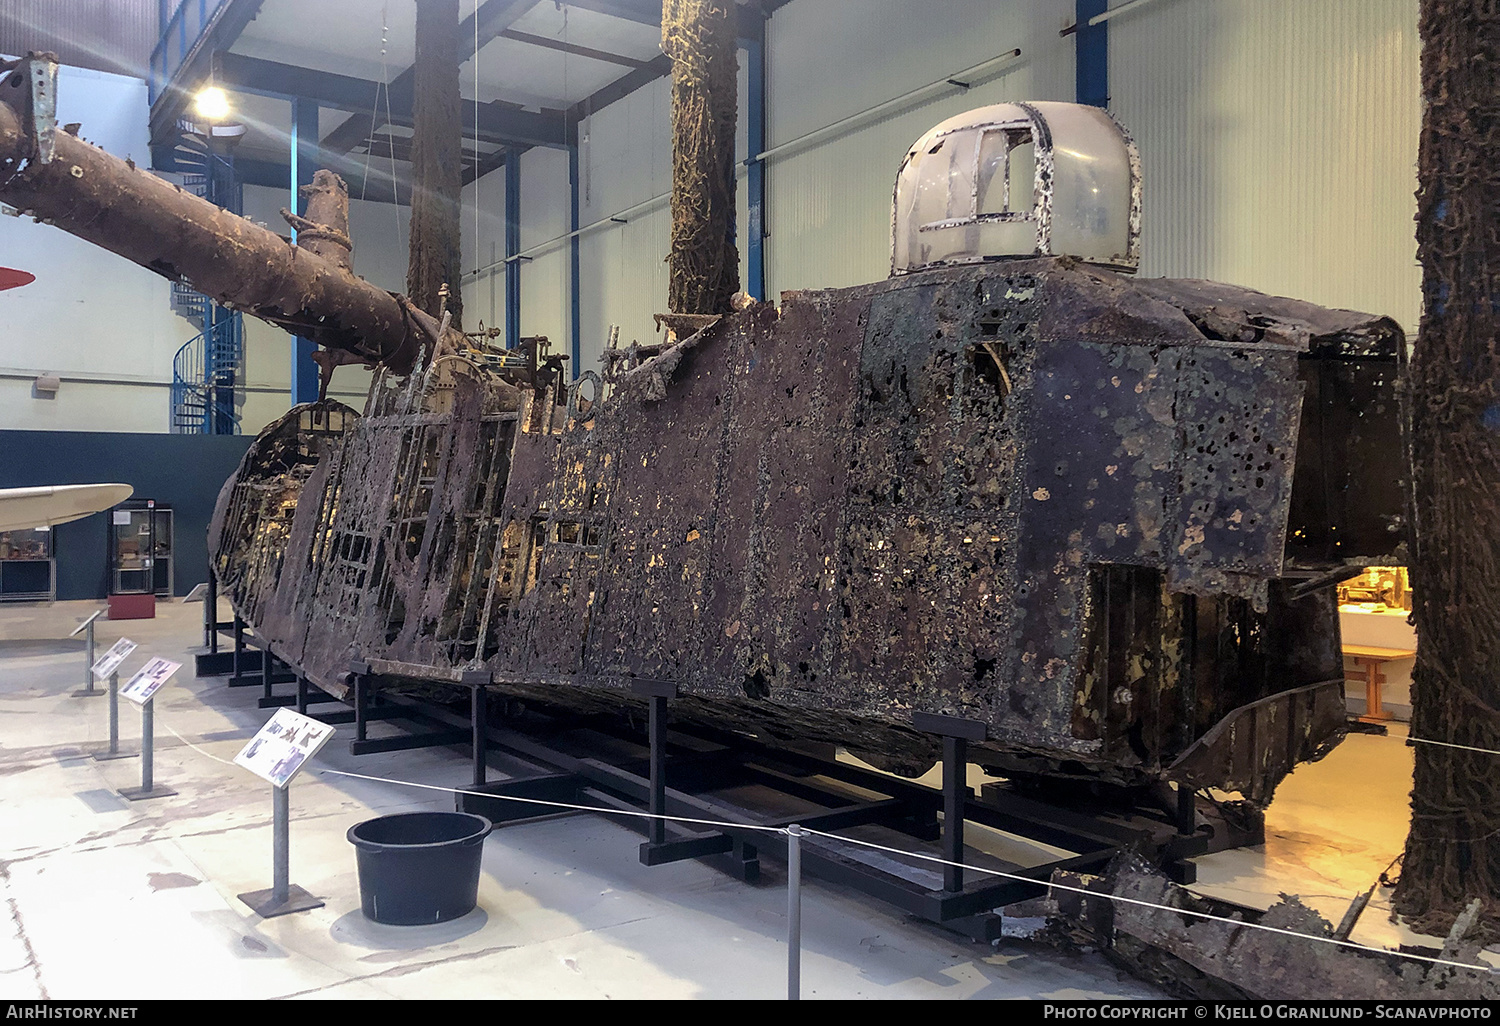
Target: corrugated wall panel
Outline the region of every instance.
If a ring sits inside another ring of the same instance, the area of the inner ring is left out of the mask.
[[[463,290],[465,331],[478,331],[480,326],[505,328],[505,227],[506,175],[503,167],[462,188],[462,210],[460,223],[462,256],[461,265],[465,273]],[[467,272],[485,268],[477,277],[470,278]]]
[[[1421,113],[1416,0],[1163,0],[1109,22],[1111,111],[1130,129],[1142,152],[1145,197],[1142,274],[1216,279],[1329,305],[1390,314],[1412,332],[1420,315],[1420,275],[1415,260],[1414,228],[1417,144]]]
[[[597,370],[610,325],[620,326],[622,343],[651,340],[655,331],[653,314],[666,311],[669,271],[666,258],[669,249],[671,220],[669,204],[664,201],[626,215],[623,224],[604,225],[582,237],[580,249],[581,370]],[[670,192],[672,168],[670,124],[670,78],[661,78],[594,114],[580,128],[582,173],[581,224],[590,225]],[[748,137],[746,124],[748,72],[741,50],[739,71],[740,115],[737,124],[737,157],[744,159]],[[741,173],[737,199],[737,223],[742,234],[748,222],[746,181]],[[739,242],[742,289],[746,281],[748,248],[742,237]]]
[[[666,310],[670,213],[666,202],[625,216],[626,223],[602,227],[581,238],[580,255],[582,370],[600,371],[599,360],[610,324],[620,325],[622,343],[650,341],[654,326],[652,314]],[[596,113],[581,126],[583,191],[581,198],[581,221],[585,226],[671,191],[670,78],[662,78]]]
[[[570,214],[569,158],[566,150],[534,148],[521,155],[520,242],[522,251],[569,232]],[[570,345],[568,285],[570,274],[568,245],[562,244],[536,255],[521,266],[521,332],[523,336],[541,335],[548,337],[553,353],[568,353]]]
[[[159,38],[157,0],[3,0],[0,4],[0,53],[19,55],[31,50],[55,52],[64,64],[145,78],[151,53]]]
[[[1072,19],[1073,0],[1020,0],[1003,4],[982,0],[957,0],[917,4],[895,0],[797,0],[776,12],[768,29],[768,143],[774,147],[1018,47],[1023,55],[1013,66],[965,91],[951,90],[840,134],[767,161],[767,284],[770,298],[783,290],[852,285],[885,278],[889,274],[891,198],[896,172],[908,147],[932,125],[971,108],[1015,99],[1072,100],[1074,93],[1073,42],[1057,34]]]

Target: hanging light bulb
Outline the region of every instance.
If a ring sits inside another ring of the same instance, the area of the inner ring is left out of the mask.
[[[211,86],[200,91],[195,98],[195,109],[198,115],[211,122],[219,122],[227,119],[230,113],[230,103],[226,92],[222,88]]]

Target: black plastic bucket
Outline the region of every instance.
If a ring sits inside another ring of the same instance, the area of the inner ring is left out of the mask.
[[[377,922],[392,925],[416,925],[443,922],[461,917],[476,907],[483,842],[492,829],[491,821],[479,815],[454,812],[423,812],[386,816],[359,823],[349,829],[346,837],[355,847],[363,915]]]

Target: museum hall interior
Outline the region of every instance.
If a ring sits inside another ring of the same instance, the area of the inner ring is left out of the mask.
[[[0,1003],[25,1018],[180,999],[1023,999],[1075,1017],[1481,1015],[1500,994],[1500,302],[1500,8],[1448,0],[4,0],[0,24]]]

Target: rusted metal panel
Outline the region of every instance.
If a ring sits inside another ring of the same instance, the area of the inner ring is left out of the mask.
[[[974,759],[1000,773],[1059,775],[1138,786],[1172,779],[1237,789],[1262,804],[1291,766],[1338,738],[1332,699],[1291,698],[1341,675],[1330,568],[1394,555],[1400,491],[1371,488],[1331,503],[1353,467],[1399,466],[1399,439],[1386,425],[1404,340],[1392,321],[1205,282],[1132,279],[1058,257],[931,269],[856,288],[785,294],[780,308],[749,302],[724,315],[663,315],[664,342],[611,351],[604,383],[587,399],[537,337],[520,352],[495,352],[353,278],[345,267],[342,182],[320,172],[317,238],[300,250],[62,133],[47,164],[9,106],[0,105],[0,195],[139,262],[336,348],[329,365],[353,357],[385,364],[362,417],[329,402],[298,408],[262,434],[221,496],[210,542],[223,589],[279,655],[337,694],[353,657],[377,667],[389,685],[436,693],[472,670],[527,698],[589,710],[616,707],[637,677],[675,684],[679,714],[775,738],[834,741],[889,766],[920,771],[937,753],[937,740],[913,727],[918,714],[971,721]]]
[[[1261,803],[1294,763],[1339,735],[1327,701],[1306,712],[1279,697],[1338,675],[1336,623],[1328,590],[1297,597],[1281,576],[1299,436],[1297,360],[1314,356],[1318,337],[1357,336],[1389,355],[1400,334],[1377,318],[1335,317],[1276,300],[1274,328],[1232,344],[1217,336],[1266,307],[1266,296],[1138,282],[1043,260],[920,274],[856,289],[785,295],[781,310],[762,304],[725,317],[686,340],[641,351],[651,367],[617,375],[599,403],[554,398],[554,383],[526,386],[517,404],[504,375],[452,357],[403,387],[390,383],[328,461],[329,527],[261,532],[259,546],[291,545],[283,565],[306,567],[317,588],[297,590],[286,656],[336,684],[352,653],[391,668],[393,680],[443,682],[476,665],[519,694],[587,709],[619,700],[632,677],[676,683],[681,713],[778,737],[836,741],[894,767],[921,769],[935,743],[910,727],[916,712],[963,717],[986,725],[974,757],[995,769],[1140,783],[1162,778],[1233,784]],[[250,553],[243,528],[216,555],[226,569]]]

